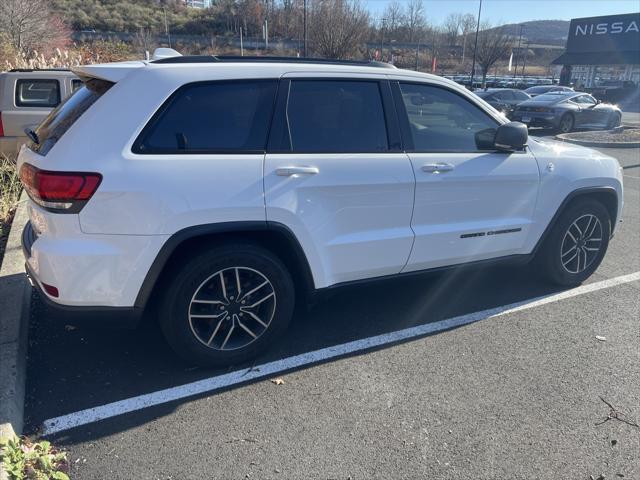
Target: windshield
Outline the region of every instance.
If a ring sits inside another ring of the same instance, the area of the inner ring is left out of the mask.
[[[84,86],[79,89],[50,113],[38,127],[34,134],[28,135],[32,140],[29,145],[29,148],[40,155],[46,155],[56,143],[85,111],[87,111],[113,84],[113,83],[97,79],[92,79],[85,82]]]

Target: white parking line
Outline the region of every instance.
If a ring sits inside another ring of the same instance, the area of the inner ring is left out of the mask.
[[[438,332],[471,323],[533,308],[577,296],[635,281],[640,280],[640,272],[629,274],[582,286],[556,294],[553,294],[463,315],[398,331],[358,340],[305,353],[246,369],[241,370],[146,394],[53,418],[43,421],[43,435],[49,435],[123,414],[205,393],[210,393],[225,388],[269,376],[303,366],[309,365],[350,354],[389,344]]]

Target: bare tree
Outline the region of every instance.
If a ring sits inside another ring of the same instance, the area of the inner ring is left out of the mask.
[[[460,35],[463,22],[464,15],[460,13],[450,13],[446,18],[444,24],[444,28],[446,35],[447,41],[449,45],[457,45],[458,36]]]
[[[66,46],[69,39],[69,30],[59,18],[52,14],[50,0],[0,0],[0,31],[5,32],[13,45],[17,50],[29,53],[36,50],[53,49]]]
[[[475,50],[476,61],[482,70],[482,87],[486,87],[486,76],[491,67],[500,59],[506,56],[511,47],[511,38],[506,33],[504,27],[498,27],[492,28],[490,24],[485,23],[478,36],[477,48]]]
[[[152,50],[152,48],[156,43],[156,35],[148,28],[142,28],[135,34],[133,43],[135,48],[139,51],[144,55]]]
[[[462,45],[463,48],[462,53],[462,62],[464,65],[467,48],[467,43],[469,34],[475,30],[477,23],[475,15],[468,13],[463,15],[462,19],[461,30],[461,34],[463,38]]]
[[[410,0],[407,6],[405,24],[408,34],[408,41],[411,43],[423,33],[426,26],[424,7],[422,0]]]
[[[398,31],[402,26],[405,21],[405,17],[402,6],[398,1],[395,0],[389,3],[384,11],[383,15],[388,33],[391,38],[396,38]]]
[[[369,14],[356,0],[314,0],[311,5],[309,20],[309,35],[312,49],[321,56],[327,58],[343,59],[355,54],[367,36],[369,29]]]

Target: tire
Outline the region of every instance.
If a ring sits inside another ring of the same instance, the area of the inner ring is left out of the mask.
[[[572,131],[574,126],[575,122],[574,116],[570,113],[566,113],[561,117],[560,122],[557,130],[561,133],[568,133]]]
[[[161,305],[160,324],[166,340],[179,355],[191,363],[203,366],[225,366],[246,361],[256,356],[271,344],[287,327],[293,315],[295,292],[291,276],[279,258],[264,248],[251,244],[236,244],[216,248],[196,255],[175,273]]]
[[[536,262],[545,278],[555,284],[566,286],[574,286],[580,284],[593,274],[600,264],[607,250],[611,231],[611,221],[608,211],[600,202],[590,199],[579,199],[572,203],[561,214],[545,240]],[[576,257],[573,252],[578,252]]]
[[[607,124],[607,129],[611,130],[620,125],[621,125],[621,115],[618,113],[613,113]]]

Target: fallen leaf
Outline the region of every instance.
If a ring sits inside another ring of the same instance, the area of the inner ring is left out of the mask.
[[[281,378],[277,378],[275,379],[271,379],[271,382],[275,384],[276,385],[283,385],[285,383],[283,379]]]
[[[606,337],[604,336],[595,336],[596,339],[600,341],[606,341]]]
[[[77,327],[73,325],[65,325],[65,327],[64,327],[66,331],[72,331],[76,329]]]

